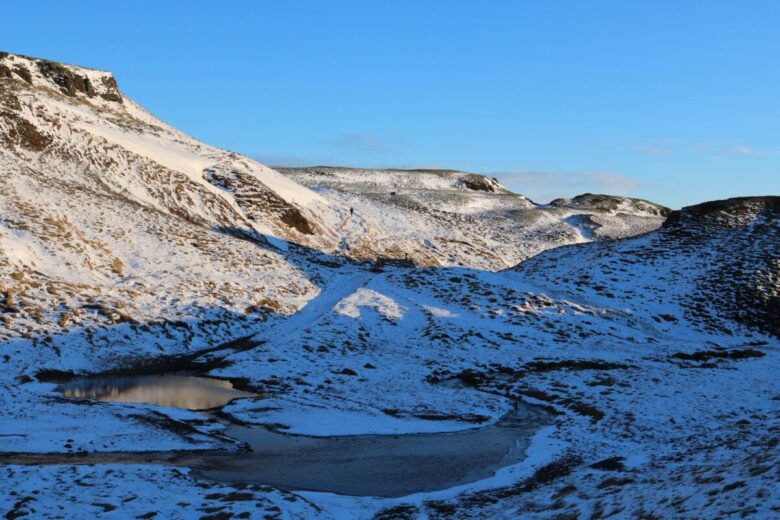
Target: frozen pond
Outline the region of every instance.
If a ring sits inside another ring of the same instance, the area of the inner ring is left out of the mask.
[[[234,426],[228,429],[227,434],[248,443],[254,451],[244,456],[224,459],[220,465],[200,472],[206,478],[218,481],[263,483],[290,490],[311,490],[358,496],[399,497],[414,493],[445,489],[490,477],[500,468],[522,461],[531,438],[542,425],[549,424],[549,415],[529,406],[519,405],[494,425],[460,432],[404,435],[383,435],[312,437],[274,433],[263,428]]]
[[[261,426],[228,425],[225,434],[249,445],[251,453],[202,453],[195,457],[184,454],[172,457],[164,452],[157,454],[89,454],[83,462],[117,462],[132,463],[137,459],[149,463],[173,464],[191,467],[196,477],[214,481],[268,484],[282,489],[320,491],[357,496],[399,497],[414,493],[440,490],[488,478],[501,468],[522,461],[533,434],[549,422],[548,413],[519,402],[511,411],[493,425],[449,433],[315,437],[280,433]],[[80,380],[59,386],[57,390],[69,398],[132,403],[143,403],[199,410],[221,407],[234,399],[256,395],[234,389],[229,382],[210,378],[165,375]]]

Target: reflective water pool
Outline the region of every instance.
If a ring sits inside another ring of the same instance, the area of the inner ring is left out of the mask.
[[[142,403],[195,410],[204,410],[224,406],[235,398],[251,397],[255,394],[234,389],[230,382],[219,379],[177,375],[153,375],[149,376],[120,377],[79,380],[60,385],[55,390],[67,398],[129,403]]]
[[[173,464],[190,467],[198,478],[216,481],[265,484],[288,490],[315,490],[355,496],[399,497],[414,493],[445,489],[491,477],[498,469],[521,461],[534,434],[550,420],[546,411],[518,402],[513,409],[493,425],[451,433],[316,437],[286,434],[270,430],[261,425],[250,426],[226,425],[226,435],[244,442],[252,451],[243,453],[207,452],[193,456],[185,454],[150,453],[84,454],[81,463],[100,462]],[[144,403],[195,410],[218,408],[237,398],[251,397],[255,394],[234,389],[228,381],[208,378],[174,375],[82,379],[56,387],[64,397],[128,403]]]

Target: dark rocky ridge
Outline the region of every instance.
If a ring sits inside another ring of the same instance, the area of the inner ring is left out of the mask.
[[[13,55],[6,52],[0,52],[0,78],[13,78],[14,74],[29,84],[32,84],[32,74],[25,64],[18,63],[10,65],[15,56],[34,63],[41,75],[48,80],[64,94],[70,97],[76,97],[78,92],[90,98],[97,97],[113,102],[122,103],[122,96],[115,79],[111,74],[106,72],[100,79],[100,85],[94,85],[87,75],[79,73],[80,67],[74,67],[52,61],[19,55]]]
[[[713,320],[717,319],[710,309],[713,304],[726,316],[739,323],[780,338],[780,196],[738,198],[702,203],[673,213],[664,225],[663,231],[675,237],[684,248],[694,250],[698,247],[714,245],[714,250],[709,256],[709,277],[699,280],[693,297],[697,303],[693,307],[692,314]]]
[[[529,279],[545,278],[556,272],[569,285],[561,290],[585,298],[594,293],[640,310],[658,304],[673,304],[679,307],[681,315],[697,329],[709,333],[732,335],[735,324],[780,338],[780,197],[753,197],[709,202],[672,212],[663,227],[646,235],[623,240],[570,246],[548,251],[515,267]],[[620,279],[619,284],[609,282]]]
[[[741,216],[752,217],[757,210],[765,210],[776,213],[780,210],[780,196],[758,196],[754,197],[741,197],[712,201],[685,207],[681,210],[672,211],[664,226],[669,227],[679,225],[688,218],[693,217],[699,219],[713,219],[711,223],[722,221],[725,214],[736,217]]]

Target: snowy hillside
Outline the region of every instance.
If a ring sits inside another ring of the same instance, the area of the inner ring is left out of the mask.
[[[622,197],[610,197],[617,202],[611,205],[591,203],[582,197],[575,198],[576,203],[541,206],[503,187],[497,180],[480,175],[448,170],[373,170],[350,168],[313,167],[309,168],[277,168],[280,172],[315,191],[333,204],[354,208],[354,214],[341,229],[350,251],[360,255],[364,244],[383,243],[389,256],[408,254],[420,265],[470,266],[493,270],[509,267],[544,250],[566,244],[631,236],[656,229],[662,224],[670,210],[659,205]]]
[[[0,323],[0,337],[40,337],[76,326],[99,326],[120,322],[196,320],[213,312],[242,317],[270,306],[276,311],[290,313],[318,291],[309,278],[295,267],[298,256],[330,254],[353,259],[410,258],[422,265],[463,265],[493,269],[506,268],[546,248],[599,236],[599,231],[585,232],[584,220],[591,210],[537,209],[533,204],[484,177],[453,172],[403,172],[351,175],[349,170],[339,177],[358,191],[324,190],[304,177],[287,170],[284,175],[237,154],[207,146],[161,122],[123,95],[111,73],[8,54],[0,54],[0,142],[0,163],[4,181],[0,187],[0,266],[0,281],[11,309]],[[644,215],[636,217],[622,211],[593,213],[612,234],[633,234],[660,226],[662,218]],[[299,246],[297,255],[283,255],[285,248]],[[355,178],[372,179],[360,185]]]
[[[234,365],[217,373],[266,379],[272,376],[288,389],[283,398],[267,403],[242,402],[226,409],[245,420],[286,424],[294,431],[317,434],[323,426],[308,422],[312,410],[322,406],[379,414],[390,409],[393,417],[410,418],[434,413],[467,421],[480,417],[498,418],[513,397],[544,405],[560,414],[548,443],[550,476],[517,476],[480,486],[385,504],[387,511],[405,504],[408,511],[429,517],[586,516],[609,513],[628,516],[705,517],[742,513],[768,519],[778,513],[777,469],[780,465],[776,434],[779,429],[777,372],[780,367],[779,314],[780,198],[738,199],[701,205],[675,213],[664,228],[637,238],[564,247],[549,251],[499,274],[463,268],[395,270],[362,279],[362,286],[328,312],[310,321],[300,334],[269,340],[262,348],[233,355]],[[270,357],[277,359],[271,366],[262,362]]]
[[[674,212],[646,201],[588,194],[542,207],[483,176],[453,171],[364,170],[326,167],[272,170],[236,154],[207,146],[163,124],[124,96],[109,73],[0,53],[0,398],[0,508],[7,516],[219,518],[572,518],[627,517],[656,518],[775,517],[780,514],[777,375],[780,371],[780,199],[771,197],[711,202]],[[497,426],[522,402],[546,420],[528,420],[531,433],[518,460],[456,486],[388,498],[318,492],[260,482],[220,482],[206,476],[212,456],[247,458],[247,445],[226,434],[232,426],[298,434],[284,437],[305,445],[311,438],[466,431]],[[56,385],[82,377],[126,377],[138,374],[190,374],[220,378],[249,395],[208,413],[164,406],[64,398]],[[418,264],[374,261],[408,256]]]

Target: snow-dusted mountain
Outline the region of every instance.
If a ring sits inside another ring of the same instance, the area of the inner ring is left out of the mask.
[[[239,155],[205,145],[160,122],[124,96],[109,73],[13,55],[0,54],[0,397],[0,508],[11,516],[181,516],[312,518],[424,518],[773,517],[778,515],[780,323],[780,202],[776,196],[711,202],[674,212],[645,201],[588,194],[542,206],[509,191],[492,178],[462,172],[304,168],[270,169]],[[394,498],[283,491],[261,484],[219,484],[192,472],[201,450],[237,450],[221,422],[191,411],[155,406],[62,399],[53,384],[80,375],[175,372],[224,377],[259,396],[237,400],[222,409],[221,417],[313,436],[455,431],[494,423],[520,400],[548,409],[552,424],[535,433],[524,461],[501,469],[494,476],[454,488]],[[419,265],[388,262],[382,268],[372,260],[409,257]],[[158,455],[187,452],[193,464]]]
[[[606,209],[540,208],[485,177],[454,172],[370,172],[350,170],[285,170],[284,175],[247,158],[203,144],[161,122],[121,93],[111,73],[3,53],[0,57],[0,143],[0,164],[4,181],[0,187],[0,264],[3,268],[0,280],[15,303],[0,325],[0,337],[40,336],[78,324],[104,324],[119,321],[178,320],[214,311],[245,315],[247,309],[260,309],[271,299],[277,311],[293,312],[318,290],[293,264],[307,250],[351,259],[409,258],[422,265],[461,265],[500,270],[554,245],[648,231],[661,225],[663,208],[635,210],[628,199],[624,206]],[[299,255],[283,255],[290,244],[295,248]]]
[[[384,255],[393,256],[408,254],[420,265],[470,266],[493,270],[509,267],[544,250],[566,244],[636,235],[658,228],[669,213],[668,209],[653,203],[623,197],[585,196],[547,206],[536,204],[525,197],[511,192],[495,179],[481,175],[449,170],[376,170],[328,167],[276,168],[299,183],[310,188],[335,205],[354,208],[354,215],[341,227],[345,242],[359,255],[364,244],[385,243]]]

